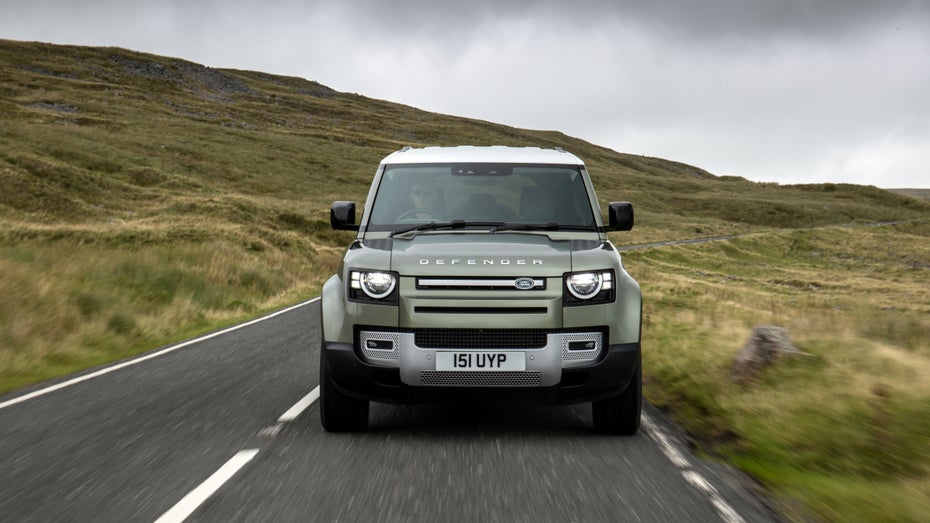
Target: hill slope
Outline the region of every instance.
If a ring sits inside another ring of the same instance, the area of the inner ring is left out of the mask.
[[[902,188],[900,189],[888,189],[893,193],[905,195],[920,199],[926,200],[930,201],[930,189],[912,189]]]
[[[476,144],[560,146],[584,158],[594,174],[602,199],[631,199],[651,220],[642,220],[643,226],[674,230],[677,222],[700,220],[776,227],[908,218],[927,211],[927,207],[878,189],[835,184],[787,187],[753,183],[737,178],[717,178],[698,168],[674,162],[619,153],[552,131],[529,131],[479,121],[424,112],[414,108],[335,91],[314,82],[253,72],[213,69],[185,61],[110,48],[86,48],[0,41],[2,140],[1,168],[14,190],[0,196],[5,211],[31,221],[85,223],[103,219],[164,215],[178,199],[232,194],[274,197],[282,207],[305,215],[309,204],[322,217],[331,199],[363,198],[377,160],[402,146]]]
[[[627,243],[861,221],[912,219],[930,214],[930,204],[870,187],[833,184],[797,186],[752,183],[740,178],[714,176],[702,169],[670,161],[615,152],[554,131],[523,130],[482,121],[424,112],[415,108],[336,91],[313,81],[246,71],[214,69],[186,61],[112,48],[87,48],[0,40],[0,168],[5,188],[0,194],[0,292],[9,297],[0,308],[0,345],[6,353],[0,391],[90,363],[104,361],[315,292],[334,267],[349,236],[329,230],[328,205],[338,199],[363,200],[376,165],[383,156],[405,145],[500,144],[566,148],[584,159],[592,172],[602,202],[627,199],[636,205],[638,226],[617,240]]]

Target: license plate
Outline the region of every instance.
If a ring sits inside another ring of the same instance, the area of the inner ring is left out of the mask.
[[[436,352],[436,371],[525,371],[525,352],[482,352],[470,351],[468,352]]]

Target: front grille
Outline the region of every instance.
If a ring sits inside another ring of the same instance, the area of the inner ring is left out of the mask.
[[[541,348],[547,345],[547,330],[541,329],[417,329],[415,333],[415,343],[417,347],[435,349],[502,349]]]
[[[539,386],[541,381],[541,373],[537,371],[509,371],[491,372],[469,371],[420,371],[420,377],[421,385],[427,386],[450,387],[530,387]]]
[[[416,281],[416,288],[422,290],[467,290],[474,291],[478,290],[519,291],[537,291],[546,290],[546,277],[526,277],[516,278],[490,277],[486,278],[474,277],[418,277]],[[518,286],[518,281],[524,286]]]
[[[444,307],[418,306],[414,308],[414,312],[420,314],[428,314],[432,313],[439,314],[545,314],[549,311],[546,307]]]

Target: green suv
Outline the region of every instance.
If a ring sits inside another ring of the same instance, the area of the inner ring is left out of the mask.
[[[336,201],[330,211],[334,229],[359,231],[345,254],[341,270],[324,284],[321,301],[322,333],[320,356],[321,419],[325,429],[334,432],[366,430],[370,402],[411,403],[464,399],[486,401],[523,396],[554,404],[591,402],[594,428],[602,433],[633,434],[639,429],[641,410],[641,292],[638,284],[623,268],[620,254],[608,239],[607,230],[631,230],[634,212],[628,202],[610,203],[605,225],[587,170],[579,158],[560,149],[466,146],[405,148],[386,157],[378,167],[358,225],[355,202]]]

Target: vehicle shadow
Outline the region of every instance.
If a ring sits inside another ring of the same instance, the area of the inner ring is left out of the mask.
[[[568,435],[576,437],[580,434],[596,435],[591,424],[590,406],[586,404],[567,406],[555,406],[523,401],[489,403],[459,402],[406,406],[371,403],[369,433],[436,438],[445,436],[459,438],[487,437],[529,435]]]

